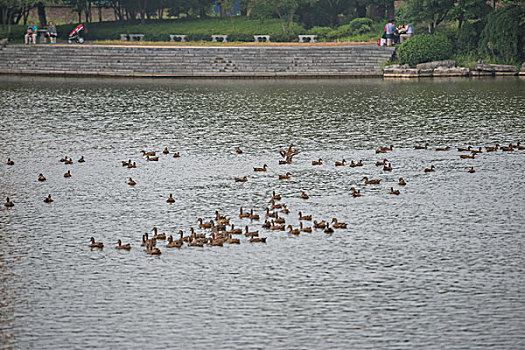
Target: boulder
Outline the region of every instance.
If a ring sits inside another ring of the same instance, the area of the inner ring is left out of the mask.
[[[438,67],[455,67],[456,63],[454,60],[444,60],[440,61],[436,61],[424,63],[421,63],[416,66],[416,68],[421,69],[434,69]]]
[[[525,62],[524,62],[521,67],[520,70],[520,76],[525,76]]]
[[[0,41],[0,49],[2,49],[7,46],[8,42],[8,39],[6,38],[1,40]]]
[[[384,72],[384,77],[419,77],[420,71],[420,69],[408,68],[390,68],[389,70],[385,69]]]
[[[464,67],[438,67],[433,72],[434,76],[464,76],[468,75],[470,71],[468,68]]]
[[[518,72],[516,66],[510,65],[489,64],[476,64],[475,69],[476,71],[487,72],[499,72],[514,73]]]

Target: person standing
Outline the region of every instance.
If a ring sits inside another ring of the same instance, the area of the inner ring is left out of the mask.
[[[25,36],[25,44],[28,44],[29,42],[29,38],[31,38],[32,42],[32,44],[36,44],[37,33],[38,29],[32,20],[27,28]]]
[[[392,46],[394,37],[394,33],[396,28],[394,24],[394,20],[390,20],[385,27],[385,30],[387,42],[387,46]]]
[[[56,43],[57,31],[55,25],[50,20],[47,30],[46,37],[49,37],[50,41],[51,45],[52,44]]]

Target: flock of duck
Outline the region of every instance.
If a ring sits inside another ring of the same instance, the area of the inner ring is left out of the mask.
[[[189,247],[217,246],[221,247],[227,244],[240,244],[241,240],[233,236],[245,236],[250,243],[266,243],[268,237],[261,237],[259,231],[251,230],[248,224],[244,225],[244,229],[236,227],[227,216],[215,211],[214,218],[206,222],[203,218],[197,218],[198,228],[203,231],[198,234],[192,226],[188,235],[181,230],[176,234],[176,238],[164,233],[159,233],[157,228],[153,226],[151,238],[149,233],[143,234],[141,244],[147,254],[154,255],[161,255],[158,241],[167,241],[165,248],[181,248],[185,245]],[[320,220],[312,220],[312,215],[305,215],[301,212],[298,213],[299,227],[288,224],[282,214],[287,216],[291,213],[286,204],[282,202],[282,196],[273,191],[264,215],[265,219],[262,228],[269,231],[287,231],[291,235],[299,235],[303,233],[310,233],[314,230],[321,230],[328,234],[334,233],[334,229],[347,229],[347,223],[341,222],[334,218],[330,221]],[[486,152],[512,152],[516,150],[525,150],[519,143],[506,146],[499,145],[474,148],[470,146],[463,148],[457,148],[460,159],[474,159],[480,154]],[[278,164],[291,164],[294,156],[300,153],[292,143],[287,150],[280,150],[281,159]],[[248,220],[251,223],[262,219],[253,209],[246,210],[240,206],[238,217],[242,220]],[[156,151],[147,151],[141,150],[142,156],[149,162],[160,161]],[[383,172],[392,172],[392,166],[388,158],[375,162],[376,167],[382,167]],[[371,179],[367,176],[362,178],[363,186],[381,185],[381,179]],[[121,250],[131,250],[131,243],[123,244],[118,238],[115,248]],[[380,147],[375,150],[375,154],[385,154],[393,150],[393,145],[386,147]],[[89,247],[102,249],[105,245],[91,237]],[[352,197],[362,197],[361,189],[350,187],[349,192]],[[352,168],[364,166],[362,160],[356,161],[352,160],[347,165]],[[122,161],[122,167],[136,168],[136,162],[129,161]],[[293,175],[289,172],[277,175],[279,180],[287,180]],[[266,172],[269,166],[265,164],[261,167],[254,167],[253,172]],[[432,163],[428,168],[422,169],[423,173],[431,173],[436,171],[436,167]],[[402,191],[391,186],[388,194],[398,196]],[[414,146],[414,150],[431,150],[428,144]],[[311,162],[312,166],[321,166],[326,163],[320,158]],[[58,160],[65,164],[73,164],[73,160],[66,156]],[[14,207],[14,202],[8,197],[3,205],[8,208]],[[346,158],[333,164],[337,167],[347,166]],[[235,182],[248,182],[248,176],[234,178]],[[176,202],[171,192],[166,201],[169,205]],[[397,181],[398,186],[406,186],[407,182],[402,177]],[[306,200],[310,197],[303,190],[298,198]],[[438,148],[433,149],[439,152],[449,152],[450,147]],[[36,181],[43,182],[47,180],[41,172]],[[50,194],[43,201],[50,204],[54,201]],[[135,186],[136,182],[130,176],[127,185]],[[15,162],[8,157],[7,166],[14,166]],[[240,147],[236,147],[234,151],[238,154],[244,153]],[[64,178],[71,178],[71,171],[69,170],[64,174]],[[167,146],[161,153],[165,155],[170,155]],[[77,162],[82,164],[86,161],[82,155]],[[466,172],[475,173],[474,167],[470,167]],[[172,158],[179,158],[181,153],[174,153]],[[312,226],[305,226],[310,222]]]

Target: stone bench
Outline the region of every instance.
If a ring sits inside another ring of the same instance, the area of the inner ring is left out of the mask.
[[[265,42],[270,42],[270,35],[254,35],[254,40],[255,42],[259,42],[260,39],[264,39],[267,41]]]
[[[304,39],[308,39],[313,43],[317,41],[318,35],[298,35],[299,41],[301,43],[305,42]]]
[[[186,42],[186,39],[187,35],[169,35],[170,37],[170,42],[174,42],[176,41],[175,38],[181,39],[179,40],[182,42]]]
[[[221,38],[222,38],[222,42],[227,42],[227,39],[228,35],[212,35],[212,40],[213,42],[217,42],[218,40],[216,39]]]
[[[144,37],[144,34],[120,34],[120,40],[123,41],[132,41],[136,38],[140,39],[139,40],[139,41],[143,41]],[[129,36],[129,40],[128,38]]]

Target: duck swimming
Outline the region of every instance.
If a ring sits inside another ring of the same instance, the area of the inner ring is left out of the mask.
[[[55,200],[52,199],[50,193],[47,198],[46,196],[45,200],[44,198],[44,203],[51,203]]]
[[[300,196],[301,199],[309,199],[309,197],[303,190],[302,193]]]
[[[235,150],[237,154],[241,154],[244,152],[239,148],[241,147],[235,147]]]
[[[264,164],[262,168],[261,168],[254,167],[253,170],[254,168],[254,172],[266,172],[267,170],[267,164]]]
[[[136,183],[130,176],[128,183],[128,185],[133,186],[137,185],[136,184]]]
[[[84,156],[80,156],[82,157],[78,159],[78,163],[82,163],[85,162]]]
[[[9,196],[8,198],[7,196],[6,201],[4,204],[5,207],[13,207],[14,205],[14,203],[10,201]]]
[[[167,147],[165,147],[165,149],[161,152],[164,154],[169,154],[170,153]]]
[[[174,203],[175,201],[172,195],[172,193],[170,193],[168,200],[167,198],[167,203]]]
[[[400,194],[400,191],[398,190],[394,190],[392,186],[389,193],[389,194],[398,195]]]
[[[41,172],[38,176],[38,181],[42,182],[45,181],[46,181],[46,178],[45,177]]]
[[[66,178],[70,178],[71,176],[70,170],[68,170],[67,173],[64,174],[65,179]]]
[[[433,166],[432,164],[430,168],[425,168],[424,171],[426,173],[430,172],[434,172],[435,170],[434,164]]]
[[[122,245],[122,243],[120,239],[117,241],[117,245],[116,249],[123,250],[129,250],[131,249],[131,245],[129,244]]]
[[[362,179],[364,180],[364,184],[380,184],[381,179],[375,179],[369,180],[367,176],[366,176]]]
[[[14,161],[9,158],[8,159],[6,164],[11,166],[14,165]]]
[[[290,179],[291,174],[292,173],[288,172],[284,175],[281,174],[277,177],[282,180],[285,179]]]
[[[403,186],[407,185],[406,184],[405,180],[403,178],[399,178],[398,185]]]
[[[97,248],[102,249],[104,245],[103,244],[102,242],[95,242],[94,236],[90,238],[91,242],[91,243],[89,247],[92,248]]]
[[[324,163],[322,163],[323,161],[320,157],[318,161],[312,161],[312,165],[321,165]]]

